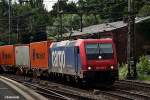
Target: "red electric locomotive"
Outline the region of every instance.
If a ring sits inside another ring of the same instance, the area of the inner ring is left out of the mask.
[[[67,78],[67,80],[75,80],[77,79],[87,83],[99,83],[102,85],[112,85],[114,82],[118,77],[117,57],[116,54],[115,45],[112,40],[113,39],[78,39],[80,40],[69,41],[55,42],[51,44],[50,49],[50,57],[49,55],[50,60],[50,64],[49,71],[52,76],[57,77]]]

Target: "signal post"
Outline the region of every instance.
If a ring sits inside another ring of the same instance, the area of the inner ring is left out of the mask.
[[[137,77],[136,64],[137,60],[136,55],[136,49],[135,51],[136,47],[136,43],[135,32],[135,15],[134,4],[134,0],[128,0],[128,14],[129,12],[128,19],[128,26],[127,41],[127,60],[128,68],[127,79],[135,79]]]

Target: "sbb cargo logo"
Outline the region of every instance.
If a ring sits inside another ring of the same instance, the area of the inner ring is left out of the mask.
[[[61,72],[64,67],[65,69],[65,52],[63,51],[52,51],[52,66],[55,67],[60,67],[60,70]]]

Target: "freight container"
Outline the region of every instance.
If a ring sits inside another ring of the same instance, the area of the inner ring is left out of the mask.
[[[2,65],[10,66],[14,66],[15,64],[15,60],[14,47],[13,45],[7,45],[3,46],[0,46],[1,62]]]
[[[31,68],[40,69],[48,69],[48,64],[49,66],[48,61],[48,49],[50,45],[51,42],[49,41],[43,41],[39,42],[36,42],[30,43],[30,58]]]
[[[17,67],[30,67],[30,63],[29,52],[29,45],[16,45],[15,48],[15,62]]]

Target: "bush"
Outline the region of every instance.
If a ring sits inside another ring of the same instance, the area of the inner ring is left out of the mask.
[[[143,57],[140,57],[139,63],[137,65],[138,79],[141,80],[150,80],[150,63],[146,57],[145,56],[141,56]],[[126,64],[121,64],[119,67],[119,79],[126,79],[127,73],[128,73],[128,69]]]
[[[138,14],[138,16],[142,17],[147,16],[149,16],[150,14],[150,5],[144,5],[140,10]]]
[[[137,65],[137,70],[139,74],[146,74],[146,75],[150,74],[150,63],[146,57],[144,56],[143,55],[140,59],[139,63]]]
[[[121,64],[119,67],[119,79],[125,79],[128,71],[127,68],[126,64]]]

